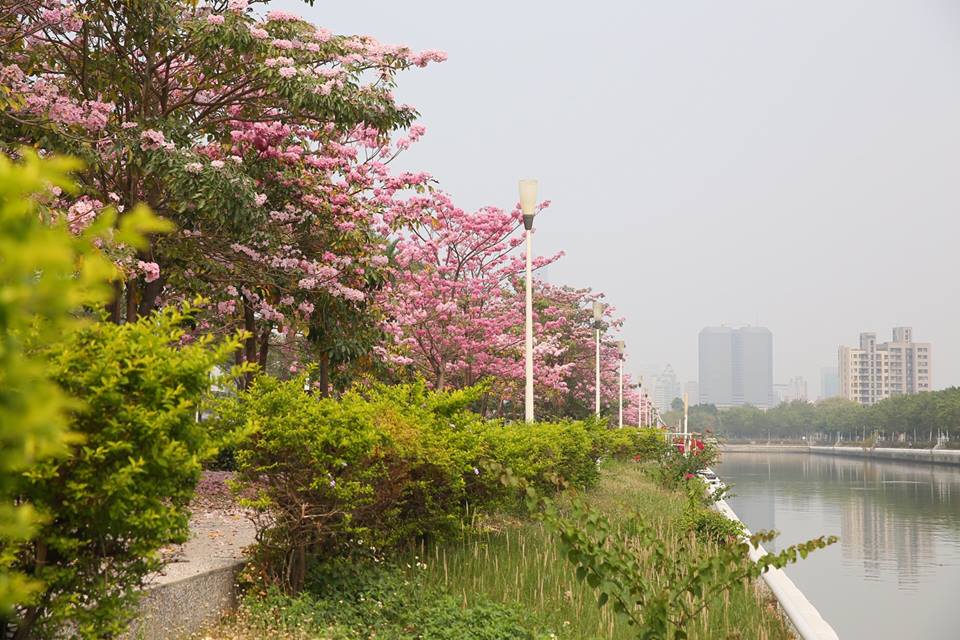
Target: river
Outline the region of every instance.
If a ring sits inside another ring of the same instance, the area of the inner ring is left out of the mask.
[[[876,639],[960,639],[960,468],[917,463],[878,462],[798,453],[726,453],[716,470],[735,494],[728,502],[751,530],[774,529],[782,533],[770,551],[816,536],[832,534],[841,538],[837,545],[815,552],[786,571],[843,640]]]

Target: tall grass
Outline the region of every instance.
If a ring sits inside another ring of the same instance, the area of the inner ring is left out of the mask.
[[[576,579],[573,565],[564,558],[556,535],[539,523],[503,519],[484,522],[475,520],[461,542],[432,545],[423,544],[409,552],[410,564],[427,573],[426,582],[438,584],[470,606],[479,598],[520,605],[534,613],[536,619],[547,621],[539,631],[551,632],[562,638],[598,638],[616,640],[636,637],[636,632],[614,614],[611,607],[598,608],[594,590]],[[672,553],[698,556],[712,552],[713,544],[698,540],[680,529],[684,497],[661,490],[645,477],[639,464],[612,463],[604,469],[600,486],[584,498],[594,506],[604,511],[615,522],[623,525],[632,514],[637,514],[653,527]],[[700,615],[695,628],[689,629],[691,638],[787,639],[792,637],[771,602],[752,584],[746,583],[715,599]],[[659,580],[660,576],[648,575],[649,580]]]

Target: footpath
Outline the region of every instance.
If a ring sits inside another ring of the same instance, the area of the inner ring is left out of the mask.
[[[230,474],[226,472],[205,472],[197,490],[197,496],[191,505],[190,538],[186,543],[163,549],[163,555],[167,563],[162,571],[149,578],[138,616],[126,637],[132,640],[169,640],[186,637],[213,623],[236,606],[236,576],[244,562],[244,549],[254,543],[255,531],[252,522],[233,500],[225,484]]]

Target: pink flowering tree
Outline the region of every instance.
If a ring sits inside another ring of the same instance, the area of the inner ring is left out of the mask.
[[[594,302],[602,300],[603,294],[587,290],[538,282],[534,294],[535,315],[537,319],[535,329],[538,339],[552,345],[548,364],[552,369],[561,373],[561,378],[550,385],[542,385],[537,394],[538,414],[546,418],[587,417],[594,414],[595,392],[596,338],[592,307]],[[620,356],[615,344],[616,335],[623,323],[612,306],[605,305],[601,328],[601,413],[616,422],[619,397],[619,368]],[[636,424],[637,404],[635,385],[628,373],[624,373],[624,424]]]
[[[424,185],[423,175],[390,176],[385,169],[390,133],[412,125],[415,111],[394,101],[392,91],[398,71],[443,59],[443,54],[383,45],[366,36],[338,36],[280,11],[259,18],[245,0],[218,0],[201,4],[185,0],[149,0],[133,5],[84,0],[72,3],[25,0],[0,5],[0,135],[7,154],[15,155],[20,144],[82,157],[88,167],[80,176],[83,192],[60,203],[74,229],[82,230],[109,204],[124,213],[141,201],[178,225],[180,232],[156,238],[143,250],[120,245],[107,247],[127,275],[117,283],[109,312],[114,321],[132,320],[166,301],[198,293],[212,294],[218,306],[210,321],[238,318],[252,331],[242,359],[263,360],[264,335],[296,316],[310,316],[313,295],[361,301],[369,272],[387,235],[396,228],[394,193]],[[397,145],[402,148],[423,132],[415,127]]]
[[[406,216],[419,220],[410,231],[401,235],[396,246],[397,277],[382,296],[387,317],[384,328],[390,340],[380,354],[400,372],[422,376],[435,388],[465,387],[487,378],[493,382],[497,399],[509,402],[523,373],[523,317],[522,280],[525,259],[520,250],[522,242],[520,209],[510,211],[489,207],[471,213],[458,208],[445,193],[434,192],[407,201]],[[549,385],[560,379],[557,371],[548,364],[553,345],[547,342],[538,344],[535,357],[538,376]],[[540,268],[559,257],[535,257],[534,268]]]

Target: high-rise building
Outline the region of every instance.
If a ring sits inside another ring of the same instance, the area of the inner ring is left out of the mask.
[[[895,327],[892,341],[878,344],[875,333],[860,333],[860,348],[841,346],[838,352],[840,387],[840,395],[864,405],[872,405],[888,397],[922,392],[931,390],[931,343],[917,343],[912,341],[912,329],[908,327]]]
[[[820,398],[825,399],[840,396],[840,388],[839,369],[836,367],[825,367],[821,369],[821,387]]]
[[[667,364],[663,371],[656,377],[653,398],[654,405],[660,410],[665,412],[671,410],[671,404],[674,399],[682,396],[681,386],[671,365]]]
[[[710,404],[718,406],[732,406],[733,402],[732,371],[733,349],[732,329],[725,327],[706,327],[699,333],[699,404]]]
[[[706,327],[699,333],[699,371],[700,403],[724,407],[748,404],[767,409],[775,403],[773,384],[772,333],[764,327],[746,327],[735,329],[724,327]]]

